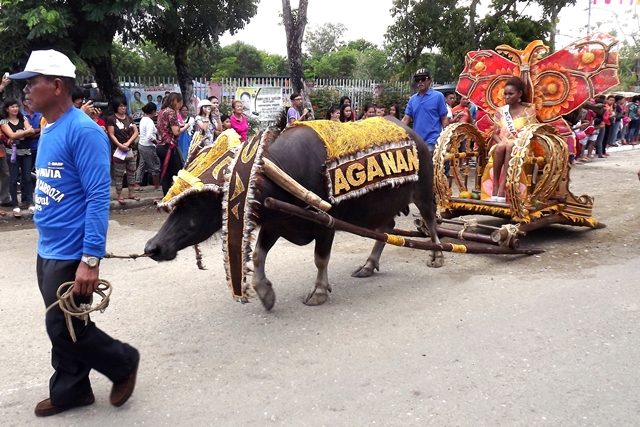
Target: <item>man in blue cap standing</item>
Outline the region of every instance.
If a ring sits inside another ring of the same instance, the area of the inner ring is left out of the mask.
[[[449,124],[447,105],[443,94],[431,88],[431,76],[429,70],[422,68],[417,70],[414,76],[414,80],[419,91],[411,97],[407,105],[402,121],[407,125],[413,120],[413,129],[424,140],[432,155],[438,138],[443,129]]]

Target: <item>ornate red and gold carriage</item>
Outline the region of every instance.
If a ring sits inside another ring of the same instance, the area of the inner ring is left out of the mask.
[[[538,57],[548,49],[539,41],[534,41],[523,52],[504,45],[493,51],[476,51],[467,53],[465,67],[456,90],[487,113],[477,122],[477,127],[469,124],[452,124],[441,133],[434,154],[434,170],[437,202],[442,218],[449,219],[466,215],[489,215],[508,219],[517,225],[520,233],[555,223],[599,228],[605,226],[592,217],[593,197],[586,195],[575,196],[570,190],[570,149],[575,143],[572,132],[562,116],[577,110],[590,99],[618,84],[617,71],[618,66],[617,55],[614,51],[617,41],[607,34],[592,34],[543,59]],[[507,203],[490,202],[491,165],[491,153],[489,149],[493,127],[491,116],[504,103],[503,90],[506,81],[516,74],[527,84],[537,111],[538,123],[525,127],[517,138],[507,172]],[[496,243],[505,244],[509,237],[507,232],[499,231],[492,235]],[[449,175],[444,174],[447,166],[451,167]]]

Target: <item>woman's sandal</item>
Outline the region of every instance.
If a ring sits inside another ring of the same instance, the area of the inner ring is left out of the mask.
[[[134,195],[133,197],[129,197],[130,200],[139,201],[140,201],[140,197]]]
[[[120,205],[126,205],[126,201],[123,199],[118,198],[120,199],[117,200]]]

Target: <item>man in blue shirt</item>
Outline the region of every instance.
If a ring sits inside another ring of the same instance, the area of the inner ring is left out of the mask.
[[[90,297],[99,286],[99,261],[105,254],[110,199],[109,146],[105,133],[88,115],[73,106],[71,97],[75,82],[75,66],[64,54],[53,50],[33,51],[23,72],[12,75],[10,79],[25,80],[25,103],[30,110],[41,112],[47,122],[41,133],[41,144],[36,162],[35,214],[34,220],[39,233],[36,268],[39,288],[46,307],[57,301],[56,291],[64,282],[73,282],[73,296],[76,306],[89,303]],[[47,332],[52,343],[51,362],[55,371],[49,382],[49,398],[38,403],[34,411],[36,416],[45,417],[77,407],[91,405],[95,401],[89,377],[90,370],[94,369],[108,377],[114,383],[110,398],[111,405],[122,406],[133,393],[140,356],[136,349],[111,337],[102,331],[88,318],[86,322],[74,317],[71,323],[78,341],[72,342],[64,314],[59,307],[54,307],[46,313],[45,321]]]
[[[32,156],[32,161],[35,167],[35,161],[37,154],[38,146],[40,135],[41,130],[40,125],[42,114],[31,110],[28,105],[23,102],[24,106],[23,114],[32,127],[36,132],[35,136],[28,138],[26,138],[29,142],[31,152]]]
[[[449,124],[447,105],[443,94],[431,88],[431,77],[430,72],[426,69],[422,68],[417,70],[414,76],[414,80],[417,85],[418,92],[411,97],[406,108],[402,121],[407,125],[413,120],[413,129],[424,141],[432,154],[434,150],[437,140],[444,127]]]

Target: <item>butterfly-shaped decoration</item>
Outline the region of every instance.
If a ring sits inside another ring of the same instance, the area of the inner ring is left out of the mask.
[[[513,76],[519,76],[528,88],[528,93],[533,95],[530,100],[524,100],[535,104],[538,121],[551,124],[564,138],[571,135],[571,129],[562,117],[577,109],[588,100],[619,84],[617,73],[618,68],[617,41],[614,37],[603,33],[593,33],[550,55],[540,59],[549,49],[539,40],[532,42],[523,50],[518,50],[506,45],[497,46],[496,51],[490,50],[473,51],[466,54],[465,66],[456,89],[461,95],[466,96],[476,105],[488,114],[476,123],[481,131],[488,132],[493,128],[492,118],[496,110],[504,105],[503,89],[507,80]]]

